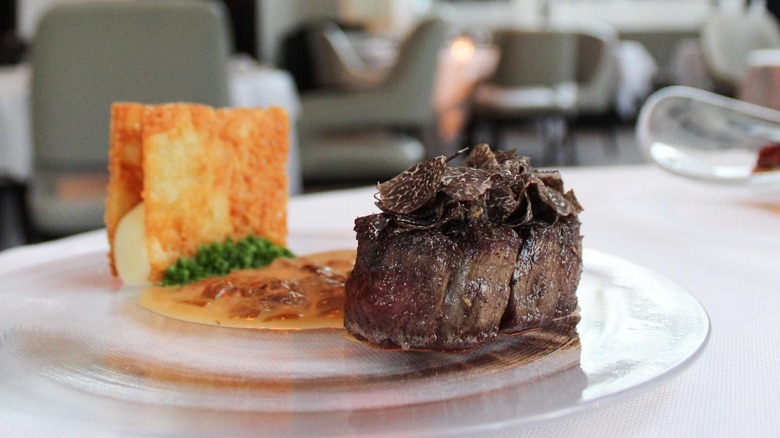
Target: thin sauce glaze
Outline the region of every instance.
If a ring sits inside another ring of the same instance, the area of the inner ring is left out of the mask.
[[[139,306],[158,314],[183,321],[228,327],[287,330],[343,328],[344,284],[354,265],[356,254],[355,250],[341,250],[314,254],[292,259],[279,258],[263,269],[239,270],[222,277],[207,278],[187,285],[170,287],[154,286],[145,288],[139,300]]]

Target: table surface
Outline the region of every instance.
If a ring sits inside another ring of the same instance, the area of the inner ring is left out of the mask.
[[[711,321],[711,336],[701,355],[686,369],[627,397],[580,413],[518,430],[498,432],[511,437],[593,436],[688,437],[775,436],[780,428],[780,379],[777,370],[780,365],[780,324],[776,315],[780,302],[780,188],[745,188],[717,186],[684,179],[650,166],[620,166],[616,167],[568,168],[562,170],[567,187],[573,188],[586,210],[581,214],[585,246],[626,259],[661,274],[686,289],[707,308]],[[290,246],[294,251],[317,251],[340,247],[353,239],[352,222],[355,217],[373,212],[373,187],[292,197],[289,208]],[[26,266],[67,254],[74,256],[106,247],[104,233],[98,231],[54,242],[0,252],[0,276]],[[36,425],[0,421],[0,436],[52,436],[43,419]]]

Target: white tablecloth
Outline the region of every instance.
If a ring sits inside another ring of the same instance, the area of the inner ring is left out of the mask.
[[[290,164],[289,169],[292,193],[298,193],[301,189],[297,140],[295,134],[295,122],[300,112],[300,100],[292,77],[288,72],[258,65],[250,60],[242,58],[231,59],[229,67],[230,77],[229,82],[233,106],[256,107],[279,106],[287,110],[291,121]],[[29,66],[23,64],[9,67],[0,67],[0,174],[8,174],[22,181],[28,180],[31,173],[32,146],[30,113]]]
[[[520,430],[500,431],[502,437],[699,437],[776,437],[780,428],[780,348],[776,347],[780,338],[780,232],[780,188],[761,190],[714,186],[682,179],[646,165],[608,168],[563,169],[566,186],[574,188],[586,211],[581,215],[586,247],[618,256],[651,269],[684,287],[703,304],[711,317],[711,338],[699,358],[684,371],[612,402],[595,406],[581,414],[561,418]],[[342,247],[353,239],[353,217],[375,211],[372,188],[365,189],[308,195],[291,199],[290,212],[291,247],[298,251]],[[92,252],[105,246],[105,237],[100,231],[52,243],[19,248],[0,253],[0,278],[11,270],[58,257]],[[36,425],[0,421],[0,436],[50,436],[44,418]]]

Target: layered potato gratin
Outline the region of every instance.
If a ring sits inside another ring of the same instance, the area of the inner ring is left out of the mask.
[[[112,272],[128,285],[160,282],[167,268],[181,258],[194,255],[199,246],[228,239],[238,240],[250,235],[260,236],[278,245],[284,245],[286,240],[288,188],[286,169],[288,153],[288,118],[281,108],[260,109],[250,108],[215,109],[204,105],[180,103],[149,105],[134,103],[115,103],[111,110],[109,165],[110,174],[105,219],[110,247],[109,259]]]

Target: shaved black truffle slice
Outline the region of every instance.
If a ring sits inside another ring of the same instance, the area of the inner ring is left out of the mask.
[[[378,186],[380,198],[379,206],[388,211],[399,214],[405,214],[410,213],[424,205],[435,195],[439,188],[446,168],[446,163],[444,157],[438,157],[416,165],[390,180]]]

